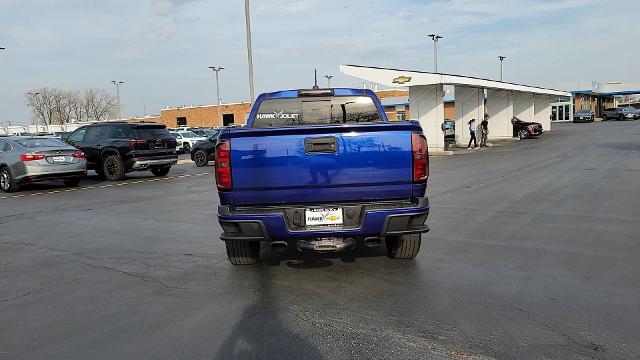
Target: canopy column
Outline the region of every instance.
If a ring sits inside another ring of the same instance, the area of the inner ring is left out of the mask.
[[[534,121],[541,123],[544,131],[551,131],[551,115],[550,96],[546,95],[535,95],[534,100],[534,110],[535,114],[534,117]]]
[[[419,121],[427,139],[428,145],[430,151],[444,151],[444,135],[440,125],[444,122],[444,90],[441,84],[435,85],[422,85],[410,87],[409,96],[409,101],[411,114],[411,118]]]
[[[455,131],[456,143],[459,145],[467,145],[470,138],[469,126],[468,124],[471,119],[476,119],[476,126],[478,126],[484,117],[484,89],[475,87],[463,86],[455,86],[455,109],[456,113],[455,126]],[[479,136],[477,133],[478,140],[479,142]]]
[[[488,138],[492,139],[509,138],[513,137],[513,127],[511,120],[513,117],[513,107],[512,92],[510,91],[491,89],[487,89],[487,100],[486,102],[487,112],[489,116],[489,127]]]

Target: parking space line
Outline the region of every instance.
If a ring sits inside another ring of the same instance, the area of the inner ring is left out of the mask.
[[[68,192],[84,190],[98,189],[105,188],[110,188],[116,186],[121,186],[162,181],[186,178],[207,175],[212,175],[212,173],[206,172],[202,172],[204,173],[187,174],[164,177],[146,179],[127,181],[117,183],[100,185],[95,185],[83,187],[62,189],[60,190],[55,190],[25,194],[21,194],[6,196],[1,196],[0,199],[1,200],[16,198],[20,198],[30,196],[38,196]]]

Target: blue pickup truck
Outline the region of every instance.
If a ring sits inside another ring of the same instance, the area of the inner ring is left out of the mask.
[[[317,252],[350,250],[358,246],[381,246],[384,241],[390,258],[413,259],[419,252],[422,234],[430,230],[425,223],[429,213],[429,201],[425,195],[429,170],[427,141],[418,122],[389,122],[377,97],[372,91],[363,89],[315,89],[291,90],[262,94],[256,100],[245,127],[226,129],[221,132],[216,148],[215,171],[220,202],[218,216],[229,259],[233,265],[253,264],[259,259],[260,242],[269,242],[272,248],[294,246],[301,251]]]

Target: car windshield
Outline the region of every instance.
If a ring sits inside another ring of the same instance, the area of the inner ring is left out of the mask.
[[[178,133],[185,138],[194,138],[199,137],[198,135],[191,131],[186,131]]]
[[[257,128],[336,124],[374,122],[383,121],[372,99],[366,96],[335,96],[333,97],[306,97],[275,99],[269,99],[262,102],[257,111],[253,125]]]
[[[68,145],[57,139],[51,138],[32,138],[30,139],[21,139],[16,141],[25,148],[34,148],[49,147],[53,148],[60,147],[64,147]]]
[[[590,110],[580,109],[582,110],[579,110],[575,113],[578,114],[589,114],[590,112]]]

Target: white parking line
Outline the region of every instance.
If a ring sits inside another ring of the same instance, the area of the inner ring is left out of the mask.
[[[164,177],[137,180],[127,181],[116,183],[100,185],[90,186],[48,191],[44,192],[40,192],[25,194],[20,194],[0,197],[0,200],[8,199],[25,197],[30,196],[37,196],[61,193],[62,192],[70,192],[75,191],[96,189],[109,188],[116,186],[121,186],[145,183],[168,180],[178,179],[192,177],[207,175],[212,175],[212,173],[206,172],[202,172],[204,173],[187,174]]]

